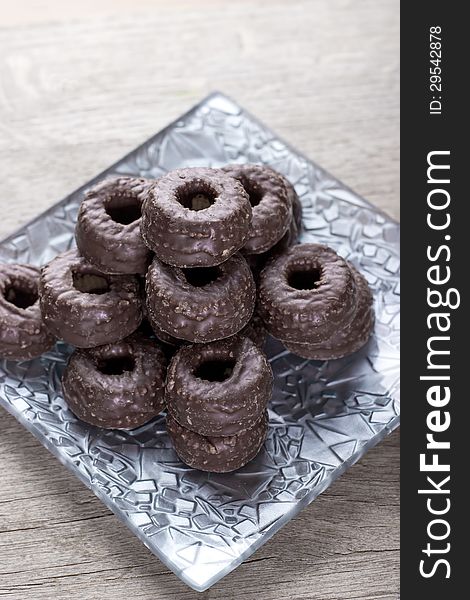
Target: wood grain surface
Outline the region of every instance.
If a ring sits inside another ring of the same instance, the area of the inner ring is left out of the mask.
[[[298,148],[375,204],[398,219],[399,95],[399,0],[279,0],[237,1],[83,0],[79,2],[0,0],[0,238],[12,231],[128,152],[215,88],[227,93]],[[394,599],[398,598],[399,540],[399,434],[395,433],[367,455],[245,563],[204,594],[193,592],[168,571],[101,503],[4,410],[0,415],[0,598],[24,600],[165,599],[212,599],[275,600],[287,597],[314,600]]]

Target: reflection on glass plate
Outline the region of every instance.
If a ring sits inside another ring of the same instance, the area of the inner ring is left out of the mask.
[[[163,416],[134,432],[106,431],[83,424],[68,410],[61,396],[60,376],[71,348],[61,344],[40,359],[20,364],[0,360],[0,403],[10,412],[95,493],[179,577],[196,590],[204,590],[241,563],[283,525],[399,423],[399,226],[285,143],[224,95],[215,93],[105,172],[157,177],[169,169],[186,166],[218,166],[231,162],[259,162],[268,164],[290,178],[302,200],[305,229],[301,240],[327,243],[358,266],[374,291],[376,316],[375,334],[366,347],[349,358],[330,362],[308,361],[287,353],[279,343],[271,339],[266,346],[275,374],[275,388],[269,411],[270,421],[269,437],[259,457],[235,474],[208,474],[188,468],[177,459],[165,431]],[[81,195],[87,184],[0,244],[0,260],[42,264],[73,245],[74,222]]]

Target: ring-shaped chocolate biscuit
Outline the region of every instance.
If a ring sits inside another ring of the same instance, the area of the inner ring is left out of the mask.
[[[205,437],[181,426],[171,415],[167,415],[167,431],[177,454],[182,461],[189,466],[203,471],[221,473],[232,472],[244,466],[258,454],[266,439],[268,430],[268,420],[266,412],[253,427],[238,434],[228,437]]]
[[[256,290],[252,274],[245,260],[240,254],[236,254],[223,263],[214,267],[181,269],[170,267],[155,257],[148,271],[146,288],[148,317],[157,334],[161,330],[177,338],[196,343],[205,343],[232,336],[241,330],[249,321],[254,311],[256,296]]]
[[[332,249],[321,244],[297,244],[268,262],[260,276],[258,310],[269,333],[280,340],[307,344],[318,343],[330,338],[339,328],[349,323],[356,309],[357,296],[355,280],[349,264]]]
[[[49,330],[60,339],[78,347],[88,348],[119,341],[131,334],[138,328],[142,320],[142,303],[137,276],[130,275],[115,275],[103,274],[90,264],[73,249],[55,257],[49,264],[42,268],[39,287],[40,303],[44,320]]]
[[[166,402],[169,413],[183,426],[203,436],[232,436],[252,427],[261,417],[265,411],[272,392],[273,382],[272,370],[266,356],[252,340],[246,337],[235,336],[226,340],[195,346],[186,346],[179,349],[172,359],[168,371],[166,387]]]
[[[200,267],[217,265],[225,261],[243,246],[248,235],[251,219],[251,209],[248,197],[241,184],[219,169],[203,168],[187,168],[172,171],[162,177],[150,188],[143,206],[141,229],[145,242],[163,262],[178,267]]]
[[[225,166],[223,170],[236,180],[240,181],[249,197],[252,208],[252,216],[249,236],[242,250],[242,254],[260,254],[270,249],[283,237],[290,225],[292,217],[292,199],[282,178],[279,174],[267,166],[251,164],[234,164]]]
[[[13,264],[0,264],[0,357],[15,360],[27,360],[39,356],[53,346],[55,339],[44,324],[39,303],[38,288],[40,269],[31,265]]]
[[[71,411],[80,419],[90,424],[104,428],[117,429],[131,429],[141,426],[159,414],[164,409],[164,391],[166,368],[166,359],[163,352],[156,343],[139,335],[133,335],[122,341],[89,349],[77,349],[71,356],[63,375],[62,384],[64,397]]]
[[[78,249],[85,258],[102,272],[112,274],[145,274],[152,254],[144,242],[140,232],[141,214],[143,198],[151,183],[147,179],[121,176],[116,178],[108,178],[88,190],[80,206],[76,225],[75,236]]]
[[[287,178],[281,175],[286,187],[292,206],[292,219],[289,228],[281,239],[277,243],[264,253],[244,255],[253,273],[256,282],[258,282],[260,272],[271,258],[283,252],[298,242],[302,229],[302,205],[294,187]]]
[[[288,350],[304,358],[319,360],[329,360],[342,358],[357,351],[366,344],[369,339],[373,329],[374,321],[374,314],[372,306],[372,296],[367,282],[363,276],[353,267],[351,267],[355,278],[358,297],[356,310],[349,324],[338,329],[330,338],[316,344],[305,344],[290,342],[283,342]]]

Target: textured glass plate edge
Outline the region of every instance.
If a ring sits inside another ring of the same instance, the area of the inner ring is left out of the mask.
[[[175,569],[174,565],[169,561],[164,553],[160,551],[158,547],[149,547],[146,536],[140,528],[135,525],[130,519],[126,518],[123,512],[118,511],[116,506],[108,496],[100,491],[100,488],[91,485],[89,480],[75,467],[71,459],[67,461],[56,451],[56,447],[39,431],[28,421],[12,410],[10,405],[1,403],[3,407],[51,453],[68,471],[79,479],[140,541],[152,553],[182,581],[189,587],[198,592],[202,592],[208,589],[238,567],[270,539],[286,524],[300,513],[304,508],[310,504],[321,494],[329,488],[331,484],[359,460],[372,448],[378,444],[395,430],[400,425],[400,415],[394,419],[348,459],[343,462],[341,466],[332,471],[329,476],[325,478],[321,486],[315,487],[312,491],[297,502],[295,507],[276,521],[246,550],[242,553],[205,585],[200,586],[185,575],[183,571]]]
[[[25,419],[0,397],[1,405],[30,432],[72,473],[76,476],[135,534],[138,539],[187,585],[196,591],[204,591],[235,569],[278,531],[282,526],[293,518],[306,506],[322,493],[340,476],[369,450],[376,445],[400,425],[400,415],[394,418],[324,479],[321,485],[315,487],[301,499],[297,501],[295,506],[269,526],[254,543],[209,581],[204,585],[198,585],[172,564],[157,546],[150,547],[147,536],[113,503],[110,497],[105,494],[89,480],[74,465],[72,459],[65,460],[56,448],[34,424]],[[45,218],[56,209],[108,174],[115,172],[118,166],[151,144],[155,138],[173,129],[181,120],[186,119],[210,102],[219,98],[237,107],[253,122],[280,142],[293,154],[311,164],[331,180],[337,182],[342,189],[351,193],[362,205],[383,216],[385,220],[399,226],[398,222],[363,198],[300,152],[247,111],[226,95],[216,91],[204,98],[190,109],[116,162],[68,195],[0,241],[2,246],[17,236],[20,232],[36,222]]]
[[[317,486],[296,503],[296,506],[277,520],[268,528],[263,533],[258,540],[254,543],[227,567],[218,573],[217,578],[213,580],[210,584],[199,587],[195,585],[193,581],[188,581],[184,575],[178,574],[179,578],[195,591],[202,592],[211,587],[221,579],[237,568],[248,558],[267,542],[285,525],[294,518],[307,506],[323,493],[344,473],[367,453],[371,449],[377,445],[399,427],[400,423],[400,416],[398,415],[377,434],[372,438],[348,459],[343,462],[341,466],[332,471],[330,475],[324,479],[321,486]]]

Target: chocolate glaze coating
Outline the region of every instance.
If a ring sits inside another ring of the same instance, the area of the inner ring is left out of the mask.
[[[357,297],[355,280],[349,264],[329,247],[318,244],[300,244],[292,247],[282,254],[270,260],[260,275],[258,311],[268,331],[276,338],[290,342],[313,344],[329,339],[338,329],[349,324],[356,310]]]
[[[268,425],[267,412],[261,418],[252,428],[230,437],[204,437],[181,426],[170,414],[167,418],[167,430],[176,452],[181,460],[189,466],[204,471],[222,473],[234,471],[244,466],[258,454],[267,437]]]
[[[173,356],[177,349],[190,343],[185,340],[179,339],[166,333],[155,325],[151,325],[149,320],[145,318],[139,330],[143,329],[144,333],[150,338],[149,331],[151,329],[151,335],[158,339],[167,355]],[[267,336],[267,332],[261,319],[255,312],[248,323],[237,335],[250,338],[258,347],[263,347],[265,341]]]
[[[303,209],[302,204],[296,191],[294,187],[286,177],[280,173],[276,171],[276,172],[282,180],[286,188],[288,197],[292,208],[292,220],[296,228],[292,230],[296,232],[296,236],[300,234],[302,227],[302,213]]]
[[[272,370],[266,356],[250,338],[235,337],[203,345],[181,347],[173,358],[168,369],[165,397],[169,413],[183,426],[204,436],[232,436],[252,427],[265,411],[272,392],[273,382]]]
[[[280,175],[284,181],[292,207],[292,219],[289,228],[282,238],[277,243],[264,253],[244,255],[253,273],[256,282],[258,282],[260,273],[269,260],[273,257],[283,252],[293,245],[297,243],[302,229],[302,205],[298,196],[292,184],[284,177]]]
[[[297,228],[298,235],[300,234],[302,227],[302,215],[303,207],[298,195],[295,190],[294,186],[284,177],[284,180],[287,188],[289,196],[291,200],[293,220]]]
[[[300,231],[295,220],[293,218],[289,227],[286,233],[277,244],[276,244],[269,250],[261,255],[256,255],[263,258],[266,264],[270,258],[274,257],[283,252],[298,242],[299,232]]]
[[[281,239],[274,246],[264,253],[260,254],[244,255],[252,271],[255,280],[258,284],[260,273],[270,259],[282,253],[293,245],[297,243],[299,234],[296,222],[292,219],[291,223],[288,230]]]
[[[107,178],[88,190],[81,204],[78,215],[75,234],[77,246],[81,254],[92,264],[102,272],[112,274],[145,274],[151,259],[151,253],[144,242],[140,232],[141,208],[144,196],[152,182],[143,178],[125,177]]]
[[[142,307],[143,319],[139,331],[147,337],[153,337],[158,339],[166,350],[168,347],[175,350],[182,345],[185,341],[174,337],[159,328],[156,323],[152,323],[147,307],[145,289],[146,283],[145,278],[140,279],[141,287]]]
[[[55,339],[45,326],[41,313],[38,294],[38,285],[40,269],[34,266],[17,264],[1,264],[0,269],[0,357],[15,360],[27,360],[39,356],[53,346]]]
[[[251,207],[246,193],[240,183],[218,169],[202,168],[186,168],[172,171],[158,180],[149,191],[143,206],[141,229],[145,242],[164,263],[179,267],[215,266],[226,260],[242,247],[248,235],[251,218]]]
[[[179,348],[183,344],[187,343],[185,340],[179,339],[167,333],[161,329],[156,324],[151,322],[151,317],[149,317],[148,320],[149,325],[152,329],[156,337],[162,342],[166,344],[175,348]]]
[[[147,337],[155,337],[163,344],[164,348],[169,347],[172,351],[172,355],[180,346],[191,343],[185,340],[177,338],[160,329],[155,323],[151,324],[144,296],[143,309],[143,313],[144,317],[141,325],[139,329]],[[259,347],[263,346],[267,336],[267,332],[262,320],[255,310],[252,317],[245,327],[235,334],[250,338]]]
[[[204,343],[228,337],[240,331],[248,322],[254,311],[256,292],[254,281],[250,270],[242,255],[236,254],[222,264],[208,269],[192,269],[184,270],[168,266],[155,257],[147,273],[147,308],[150,321],[156,331],[161,330],[175,337],[196,343]]]
[[[49,330],[59,338],[78,347],[88,348],[119,341],[131,334],[139,327],[142,319],[142,304],[137,277],[130,275],[112,275],[104,274],[88,263],[74,250],[60,254],[41,270],[39,290],[41,308],[44,320]]]
[[[266,166],[249,164],[234,164],[223,167],[224,171],[241,182],[249,197],[252,205],[252,218],[249,236],[242,250],[242,254],[260,254],[268,250],[281,239],[288,229],[292,218],[292,198],[289,194],[283,179],[278,173]]]
[[[166,359],[163,352],[154,342],[139,335],[133,335],[120,342],[86,350],[82,349],[76,350],[71,356],[64,373],[62,382],[64,397],[69,407],[75,415],[87,423],[104,428],[117,429],[131,429],[141,426],[160,413],[164,407],[164,387],[166,368]]]
[[[355,278],[358,297],[356,311],[349,324],[339,329],[328,339],[316,344],[302,344],[290,342],[283,342],[288,350],[304,358],[320,360],[328,360],[341,358],[350,354],[358,350],[367,343],[373,329],[374,321],[374,314],[372,306],[372,296],[366,280],[355,268],[351,266]]]

